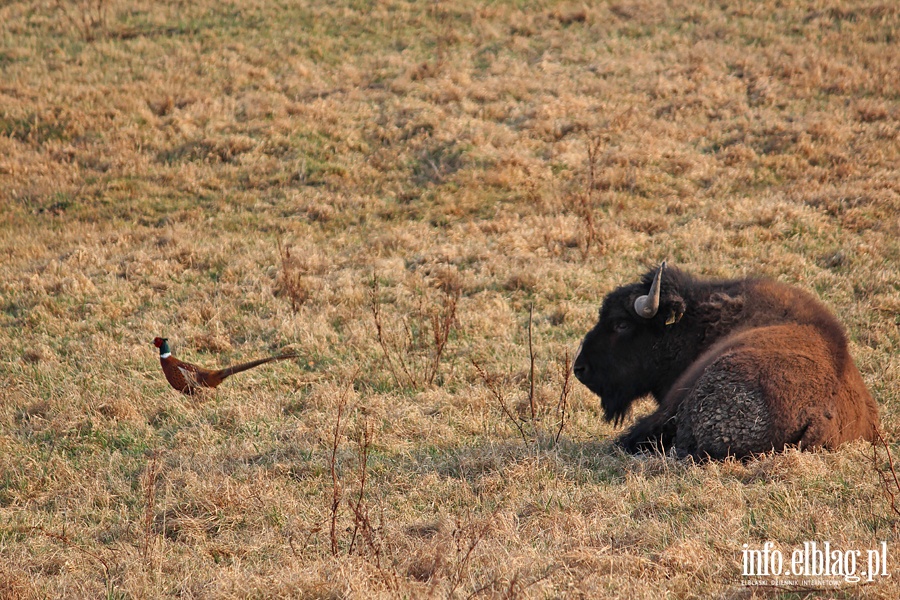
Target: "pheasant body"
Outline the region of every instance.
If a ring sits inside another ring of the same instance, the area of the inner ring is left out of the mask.
[[[231,366],[220,370],[213,370],[180,360],[172,355],[168,345],[167,338],[156,337],[153,342],[160,352],[160,361],[164,375],[173,388],[187,395],[192,395],[202,388],[215,388],[231,375],[274,361],[287,359],[296,357],[296,355],[288,353],[256,360]]]

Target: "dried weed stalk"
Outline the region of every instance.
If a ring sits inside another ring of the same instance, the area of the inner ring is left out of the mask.
[[[583,189],[574,195],[574,203],[573,212],[582,219],[584,231],[579,242],[583,261],[587,259],[594,248],[602,249],[602,241],[597,230],[594,214],[598,204],[597,193],[601,152],[613,134],[627,129],[635,112],[633,107],[629,107],[616,115],[602,128],[587,139],[587,168]]]
[[[504,414],[516,428],[525,443],[529,443],[529,437],[526,426],[530,428],[532,436],[536,441],[543,437],[541,425],[545,415],[549,413],[550,407],[540,407],[535,390],[536,372],[536,354],[534,345],[533,322],[533,304],[529,313],[528,332],[529,364],[528,387],[528,395],[529,417],[527,421],[522,418],[517,418],[504,399],[504,394],[498,383],[498,378],[489,374],[474,358],[471,362],[482,380],[489,390]],[[553,445],[558,444],[567,420],[568,399],[572,389],[572,361],[567,350],[558,368],[561,385],[558,399],[555,410],[558,421],[553,439]]]
[[[342,419],[348,400],[352,383],[345,388],[338,401],[335,425],[333,434],[329,467],[332,483],[332,499],[330,511],[330,538],[332,555],[337,557],[339,548],[337,530],[337,523],[342,494],[342,488],[338,479],[336,465],[340,438],[343,430]]]
[[[598,237],[596,226],[594,219],[596,176],[600,151],[603,144],[602,138],[598,136],[588,140],[587,155],[587,178],[584,188],[575,198],[577,202],[574,212],[582,219],[585,232],[579,243],[583,260],[587,259],[590,255],[592,248],[597,245]]]
[[[292,256],[290,246],[282,245],[280,239],[277,244],[281,262],[281,268],[276,293],[286,294],[290,300],[293,312],[298,312],[300,308],[311,297],[311,291],[305,280],[305,269],[301,268],[296,258]]]
[[[440,73],[446,63],[450,48],[457,41],[457,34],[455,33],[453,25],[454,21],[448,10],[440,1],[433,3],[431,7],[432,18],[435,20],[435,64],[433,69],[435,76]]]
[[[455,544],[456,558],[449,572],[450,588],[445,597],[451,598],[462,583],[470,565],[471,560],[477,547],[485,538],[501,507],[499,505],[493,512],[490,517],[486,519],[478,526],[470,520],[466,525],[462,524],[461,520],[457,518],[452,536]]]
[[[144,495],[143,535],[141,549],[141,555],[145,562],[150,563],[152,558],[150,555],[155,509],[157,483],[161,467],[159,460],[159,453],[155,451],[151,453],[143,479],[142,484]]]
[[[54,4],[63,17],[85,42],[91,42],[98,38],[107,28],[107,16],[108,8],[106,0],[56,0]]]
[[[535,402],[535,356],[533,344],[533,318],[534,306],[532,302],[530,306],[528,326],[528,343],[530,364],[529,369],[529,404],[531,420],[534,422],[537,417],[537,412]]]
[[[513,599],[522,597],[525,591],[529,588],[549,578],[563,567],[560,565],[552,565],[542,572],[523,581],[522,576],[523,570],[518,570],[508,581],[501,596],[494,596],[506,599]],[[470,600],[486,592],[499,589],[504,582],[501,578],[493,577],[491,581],[477,589],[467,596],[467,600]]]
[[[504,399],[504,395],[497,382],[497,378],[490,376],[473,358],[472,363],[482,380],[488,388],[503,412],[510,421],[517,429],[524,443],[528,444],[528,438],[522,423],[512,412],[507,405]]]
[[[392,335],[385,325],[384,316],[378,294],[379,289],[377,275],[373,274],[371,288],[370,305],[376,328],[376,336],[383,353],[387,367],[398,386],[414,389],[426,388],[433,385],[439,372],[441,361],[457,316],[458,303],[461,296],[461,289],[456,285],[440,285],[441,297],[438,305],[433,304],[412,317],[420,323],[425,322],[429,323],[431,329],[430,342],[425,342],[426,337],[425,328],[411,326],[409,317],[402,318],[402,336]],[[427,348],[424,360],[419,357],[422,348]]]
[[[562,383],[560,394],[556,409],[559,422],[556,434],[554,438],[554,444],[558,444],[566,423],[568,403],[568,398],[572,388],[572,382],[571,377],[573,370],[573,365],[567,349],[564,355],[563,363],[560,368],[560,376]]]
[[[353,498],[348,498],[347,503],[354,523],[350,529],[350,537],[346,552],[351,555],[355,550],[362,553],[362,544],[369,551],[369,555],[375,558],[376,566],[380,567],[382,549],[378,534],[379,529],[372,524],[366,491],[368,480],[368,461],[374,438],[374,426],[365,418],[357,438],[357,453],[358,469],[356,486],[357,491]],[[340,517],[344,486],[338,475],[337,456],[341,438],[346,427],[345,416],[347,412],[349,393],[352,388],[352,382],[357,378],[354,374],[338,401],[336,419],[332,437],[329,467],[332,485],[329,526],[330,547],[333,556],[340,554],[340,537],[338,531],[338,521]]]
[[[374,436],[374,428],[369,421],[365,419],[357,439],[358,477],[358,492],[355,500],[348,502],[353,515],[353,526],[348,551],[348,555],[353,553],[358,536],[364,542],[370,553],[375,558],[376,566],[381,567],[381,543],[377,536],[377,529],[372,525],[369,513],[369,507],[366,501],[366,489],[368,466],[368,460]]]
[[[30,527],[30,531],[39,533],[44,536],[76,550],[100,564],[103,568],[105,585],[107,590],[107,597],[112,598],[115,591],[115,585],[113,579],[113,564],[110,560],[95,552],[72,540],[64,533],[56,533],[49,531],[42,526]]]
[[[880,430],[876,429],[876,438],[872,441],[873,461],[873,467],[881,478],[884,490],[889,499],[891,511],[900,518],[900,508],[897,504],[897,499],[900,494],[900,481],[896,472],[892,455],[888,444],[884,438]],[[887,471],[879,465],[879,445],[883,447],[885,452],[888,463]]]
[[[442,285],[441,308],[431,312],[431,319],[433,338],[433,347],[431,364],[426,377],[426,385],[431,386],[437,376],[441,360],[457,315],[458,303],[461,296],[461,290],[457,287],[452,288]]]

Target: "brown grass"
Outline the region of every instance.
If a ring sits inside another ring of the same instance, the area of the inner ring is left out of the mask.
[[[594,320],[602,295],[662,259],[708,276],[768,275],[815,291],[847,324],[856,361],[882,410],[885,437],[896,458],[900,394],[900,78],[899,12],[892,2],[772,1],[704,4],[655,0],[596,3],[445,0],[441,2],[159,3],[126,0],[25,2],[0,5],[0,597],[282,597],[325,598],[762,597],[766,591],[740,586],[741,547],[770,540],[786,550],[813,539],[865,550],[887,540],[894,569],[898,518],[864,443],[829,453],[792,453],[702,466],[618,453],[596,399],[559,369]],[[150,340],[167,335],[177,356],[214,367],[290,348],[301,357],[240,374],[201,399],[183,397],[167,387]],[[893,579],[794,596],[898,597],[900,585]],[[380,341],[372,311],[373,272],[383,335]]]

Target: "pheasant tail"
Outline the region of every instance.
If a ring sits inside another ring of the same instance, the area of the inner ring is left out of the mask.
[[[230,376],[236,373],[242,372],[269,362],[288,359],[297,357],[297,355],[289,353],[256,360],[232,366],[219,370],[216,374],[222,379]]]

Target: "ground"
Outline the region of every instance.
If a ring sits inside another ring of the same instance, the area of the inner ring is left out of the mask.
[[[889,572],[897,568],[900,515],[889,492],[900,496],[886,452],[859,441],[829,453],[788,453],[739,462],[700,464],[620,453],[611,442],[620,431],[603,422],[599,400],[568,376],[567,366],[606,293],[662,260],[707,277],[762,274],[814,291],[846,324],[854,358],[880,406],[885,439],[895,455],[900,422],[900,8],[892,2],[800,0],[705,3],[646,0],[595,3],[446,1],[154,2],[131,0],[9,1],[0,12],[0,597],[380,598],[821,597],[896,598],[899,577],[849,582],[811,578],[789,590],[741,574],[746,553],[771,541],[786,557],[809,541],[863,553],[887,543]],[[300,356],[233,376],[214,392],[188,398],[167,386],[151,341],[165,335],[176,356],[213,368],[287,350]]]

